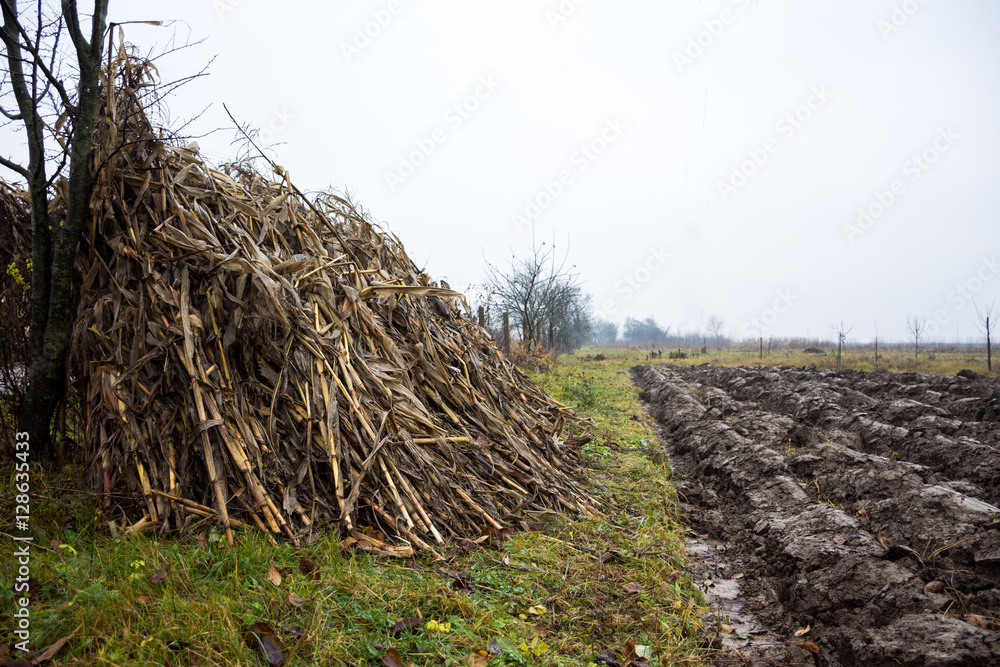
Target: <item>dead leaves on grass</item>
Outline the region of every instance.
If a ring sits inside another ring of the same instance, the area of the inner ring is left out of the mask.
[[[642,589],[641,585],[637,582],[629,582],[622,587],[626,595],[636,595],[640,593]]]
[[[285,664],[285,659],[281,649],[282,643],[271,626],[266,623],[260,622],[250,625],[247,629],[244,636],[246,644],[252,649],[258,652],[270,667],[280,667]]]
[[[418,617],[405,619],[396,623],[393,627],[391,631],[393,635],[397,636],[403,632],[417,627],[423,624],[423,619]]]
[[[309,577],[310,579],[315,580],[319,578],[318,566],[315,561],[307,557],[300,557],[298,563],[300,572],[305,576]]]

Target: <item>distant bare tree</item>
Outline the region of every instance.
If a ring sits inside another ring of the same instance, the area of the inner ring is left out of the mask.
[[[842,350],[846,337],[853,330],[853,326],[845,328],[843,321],[838,324],[831,324],[831,329],[837,338],[837,369],[841,369]]]
[[[568,266],[568,253],[561,260],[557,259],[554,246],[544,243],[534,244],[525,257],[511,256],[508,269],[487,263],[484,289],[491,304],[495,304],[499,312],[509,312],[521,331],[521,338],[526,342],[554,345],[556,337],[563,349],[573,349],[583,343],[589,334],[590,320],[588,310],[589,296],[583,292],[579,284],[579,275],[573,266]]]
[[[986,335],[987,351],[987,360],[988,372],[992,372],[991,349],[991,328],[995,323],[993,316],[995,301],[991,301],[988,306],[985,305],[981,307],[973,301],[979,323],[979,329]]]
[[[907,330],[914,336],[915,344],[915,362],[918,358],[919,346],[919,341],[921,334],[925,332],[926,326],[926,319],[915,316],[907,318]]]
[[[717,346],[721,345],[721,335],[724,328],[724,322],[722,318],[717,315],[713,314],[708,319],[706,323],[706,330],[715,338]]]

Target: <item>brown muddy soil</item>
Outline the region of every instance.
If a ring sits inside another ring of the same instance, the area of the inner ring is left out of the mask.
[[[750,636],[751,628],[733,626],[746,640],[719,657],[728,664],[879,665],[1000,665],[1000,508],[1000,381],[971,377],[824,371],[790,368],[718,368],[705,365],[697,367],[636,367],[632,372],[648,411],[658,422],[690,525],[725,554],[726,568],[715,572],[715,579],[739,576],[739,598],[732,603],[748,610],[767,632]]]

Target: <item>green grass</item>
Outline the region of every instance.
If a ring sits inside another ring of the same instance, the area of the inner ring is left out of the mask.
[[[530,516],[531,530],[514,533],[501,547],[466,551],[450,545],[447,563],[424,558],[409,563],[342,548],[336,535],[326,534],[306,547],[274,546],[255,530],[237,530],[235,548],[227,547],[215,529],[185,536],[111,538],[107,520],[92,499],[73,489],[74,471],[32,471],[32,575],[41,586],[32,607],[32,651],[39,652],[62,637],[72,637],[54,658],[59,665],[265,665],[265,661],[245,644],[244,631],[251,623],[264,622],[275,628],[289,665],[382,665],[382,657],[391,646],[413,665],[469,665],[475,652],[500,649],[489,665],[586,666],[600,662],[597,655],[623,649],[628,641],[652,649],[654,666],[696,664],[704,642],[699,593],[684,571],[683,529],[668,469],[649,460],[656,436],[642,411],[622,361],[590,363],[568,355],[552,371],[535,376],[556,397],[577,407],[593,440],[583,448],[594,469],[588,479],[605,510],[600,518],[573,518],[555,514]],[[14,595],[9,585],[0,592],[0,632],[9,633]],[[3,474],[2,517],[13,517],[13,472]],[[0,575],[9,583],[17,575],[14,557],[0,557]],[[423,619],[419,625],[394,637],[391,628],[411,616]],[[301,574],[298,559],[306,557],[320,565],[315,578]],[[457,590],[452,576],[461,574],[477,584],[472,592]],[[428,621],[451,624],[447,632],[427,628]],[[272,565],[283,576],[279,586],[268,578]],[[602,565],[599,556],[616,550],[616,558]],[[584,426],[576,425],[569,435],[581,435]]]

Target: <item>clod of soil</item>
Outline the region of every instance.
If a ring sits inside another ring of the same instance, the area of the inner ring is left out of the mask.
[[[1000,448],[1000,382],[983,378],[905,374],[893,375],[786,368],[718,368],[705,365],[693,368],[636,367],[632,373],[650,413],[658,420],[691,526],[723,544],[732,570],[742,572],[742,601],[774,632],[749,639],[737,650],[754,664],[983,666],[1000,664],[1000,635],[996,621],[1000,606]],[[719,660],[732,664],[732,652]]]

